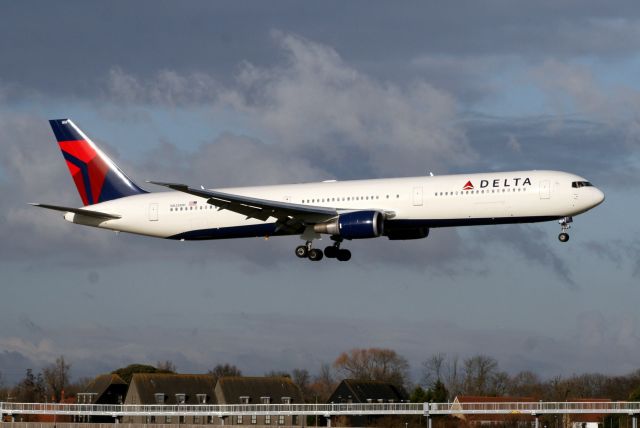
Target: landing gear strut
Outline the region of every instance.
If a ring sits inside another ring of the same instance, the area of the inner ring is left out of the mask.
[[[307,258],[312,261],[318,261],[322,259],[324,255],[322,251],[323,250],[312,248],[312,241],[309,240],[303,245],[296,247],[295,252],[296,256],[300,258]]]
[[[572,217],[564,217],[563,219],[559,220],[559,224],[561,225],[561,233],[558,235],[558,239],[563,243],[568,241],[569,239],[569,235],[567,232],[570,228],[570,223],[574,222],[573,221]]]
[[[324,252],[320,249],[312,248],[312,241],[310,240],[306,241],[304,245],[296,246],[295,253],[298,258],[307,258],[312,261],[319,261],[325,256],[328,258],[336,259],[340,261],[348,261],[351,257],[351,252],[346,249],[341,249],[340,245],[343,240],[340,236],[331,236],[331,239],[336,242],[332,245],[325,248]]]
[[[332,245],[326,247],[324,253],[327,258],[335,258],[340,261],[346,261],[350,260],[351,256],[351,252],[346,249],[341,249],[340,246],[343,241],[343,238],[336,236],[331,236],[331,239],[336,242]]]

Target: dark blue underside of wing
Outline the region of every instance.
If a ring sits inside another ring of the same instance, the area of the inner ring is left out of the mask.
[[[485,225],[506,224],[529,223],[557,220],[560,217],[540,216],[535,217],[517,217],[495,218],[469,219],[422,220],[387,220],[385,223],[385,230],[404,229],[423,227],[433,228],[444,227],[473,226]],[[167,239],[182,240],[203,240],[224,239],[256,237],[293,235],[282,231],[276,232],[276,223],[262,223],[262,224],[195,230],[182,233],[168,237]]]

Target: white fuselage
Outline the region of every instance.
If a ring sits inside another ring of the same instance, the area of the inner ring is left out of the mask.
[[[372,210],[392,213],[387,219],[388,227],[431,227],[547,221],[580,214],[604,201],[604,193],[594,187],[571,187],[574,182],[586,182],[584,178],[569,173],[556,171],[516,171],[505,172],[329,182],[217,189],[223,192],[269,200],[314,206],[333,207],[343,210]],[[85,207],[85,209],[120,215],[121,219],[101,220],[67,212],[65,219],[76,223],[155,237],[181,239],[210,239],[274,235],[273,225],[276,219],[271,218],[265,222],[212,206],[203,198],[176,191],[149,193],[125,197]]]

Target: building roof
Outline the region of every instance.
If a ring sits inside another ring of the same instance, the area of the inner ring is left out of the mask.
[[[164,394],[164,404],[178,404],[176,398],[176,394],[185,394],[185,404],[199,404],[197,394],[207,394],[206,404],[211,404],[214,400],[214,389],[215,385],[213,376],[206,374],[169,374],[147,373],[137,373],[132,376],[130,391],[135,387],[141,404],[156,404],[156,394],[160,393]]]
[[[217,399],[225,401],[218,404],[233,404],[240,403],[240,397],[249,397],[249,403],[256,404],[261,404],[261,397],[270,397],[273,404],[281,403],[283,397],[289,397],[292,403],[303,403],[303,398],[300,389],[288,377],[220,377],[215,390],[220,393]]]
[[[406,392],[402,389],[390,383],[381,381],[366,380],[344,379],[338,386],[328,401],[338,401],[349,397],[334,397],[336,393],[340,394],[345,388],[350,392],[352,400],[356,402],[367,402],[367,400],[376,401],[380,399],[388,402],[392,400],[398,402],[408,399]]]
[[[83,392],[95,394],[99,397],[105,392],[110,385],[128,385],[119,375],[115,374],[106,374],[98,376],[89,383]]]

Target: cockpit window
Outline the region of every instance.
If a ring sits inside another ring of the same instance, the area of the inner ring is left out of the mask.
[[[574,181],[576,182],[572,182],[572,188],[573,188],[589,187],[593,185],[590,182],[586,181]]]

